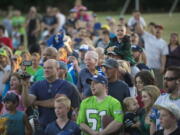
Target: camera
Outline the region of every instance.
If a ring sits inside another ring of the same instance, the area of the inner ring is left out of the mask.
[[[19,74],[21,79],[27,79],[31,78],[31,75],[26,72],[20,72]]]
[[[24,66],[32,66],[32,61],[23,61],[22,64]]]

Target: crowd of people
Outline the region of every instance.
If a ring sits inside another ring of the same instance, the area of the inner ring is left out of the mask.
[[[165,28],[160,24],[153,22],[147,23],[141,15],[140,11],[134,10],[132,16],[128,21],[122,16],[117,20],[109,16],[106,19],[106,24],[99,23],[97,14],[88,11],[87,7],[83,6],[81,2],[77,0],[75,5],[66,16],[56,7],[47,7],[44,15],[40,14],[34,6],[30,8],[27,16],[22,16],[20,10],[15,10],[8,13],[8,15],[1,20],[0,31],[0,134],[5,135],[110,135],[180,135],[180,46],[178,33],[170,33],[169,44],[162,38],[162,33]]]

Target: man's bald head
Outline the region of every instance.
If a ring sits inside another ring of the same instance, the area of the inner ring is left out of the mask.
[[[43,64],[46,65],[51,65],[56,68],[60,67],[59,66],[57,60],[53,59],[49,59]]]
[[[57,76],[57,74],[59,66],[56,60],[54,59],[48,59],[44,64],[44,71],[46,79],[51,82],[52,81],[56,80]]]

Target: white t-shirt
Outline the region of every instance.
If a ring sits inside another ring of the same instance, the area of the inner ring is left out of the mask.
[[[0,94],[2,94],[3,89],[4,91],[4,86],[5,86],[2,82],[3,77],[4,73],[3,71],[0,71]]]
[[[6,84],[2,83],[3,77],[5,72],[11,72],[11,67],[12,66],[8,65],[3,69],[5,71],[0,71],[0,93],[1,95],[4,89],[5,85]]]
[[[151,68],[158,69],[160,69],[161,65],[161,56],[169,54],[168,53],[168,46],[166,42],[162,39],[158,39],[153,35],[147,32],[143,32],[145,33],[142,35],[143,40],[144,38],[144,42],[145,50],[144,50],[147,60],[147,66]]]
[[[60,28],[61,30],[64,25],[66,21],[66,17],[61,13],[58,13],[56,16],[59,22],[57,29],[58,32],[60,30]]]
[[[130,73],[133,78],[134,78],[137,73],[141,71],[140,70],[136,65],[132,66],[131,67],[131,73]]]
[[[180,109],[180,99],[178,99],[174,100],[170,98],[170,94],[162,94],[162,95],[158,97],[158,98],[154,104],[155,105],[163,104],[167,102],[169,103],[170,102],[176,104]]]
[[[137,22],[137,20],[133,17],[131,17],[128,21],[128,25],[129,27],[133,27]],[[140,17],[140,25],[144,27],[146,26],[146,24],[144,18]]]

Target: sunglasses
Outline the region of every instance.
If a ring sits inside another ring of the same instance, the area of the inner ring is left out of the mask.
[[[169,81],[177,80],[179,78],[177,77],[164,77],[164,80]]]

